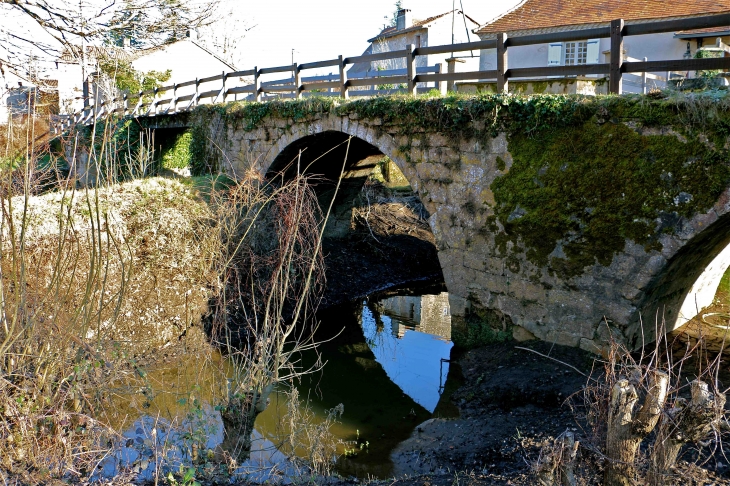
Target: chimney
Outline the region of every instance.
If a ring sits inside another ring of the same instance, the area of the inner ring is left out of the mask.
[[[396,30],[403,30],[411,27],[411,21],[412,23],[411,14],[411,10],[403,8],[398,11],[397,15],[396,24]]]

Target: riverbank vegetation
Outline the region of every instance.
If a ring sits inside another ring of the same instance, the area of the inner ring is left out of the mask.
[[[184,400],[194,418],[203,413],[202,396],[221,413],[227,431],[222,451],[205,451],[206,438],[193,430],[178,444],[169,444],[159,450],[182,449],[182,454],[220,462],[232,471],[248,457],[253,423],[274,387],[308,371],[297,368],[291,356],[313,347],[312,329],[302,325],[316,309],[323,271],[320,243],[324,218],[305,177],[276,186],[254,175],[241,181],[200,177],[197,181],[146,177],[157,164],[144,131],[136,130],[137,139],[128,136],[133,122],[110,120],[50,144],[34,145],[31,124],[24,124],[28,143],[6,144],[0,178],[2,229],[0,233],[0,444],[0,474],[30,484],[52,479],[78,480],[141,465],[122,461],[118,453],[127,441],[120,435],[137,416],[123,416],[128,410],[143,416],[160,392],[147,367],[161,350],[201,354],[201,364],[214,372],[214,386],[205,382],[187,383],[192,394]],[[162,454],[154,468],[156,479],[179,473],[174,462]],[[190,340],[205,315],[211,339]],[[325,470],[331,456],[320,452],[313,456]],[[34,175],[39,167],[47,167],[42,188]],[[159,418],[166,428],[184,427],[182,423]],[[223,349],[225,361],[211,357],[215,349]],[[326,438],[326,429],[312,437]],[[78,176],[88,184],[76,185]]]

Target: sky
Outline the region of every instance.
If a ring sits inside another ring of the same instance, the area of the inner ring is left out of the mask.
[[[229,55],[224,57],[232,60],[238,69],[246,69],[287,65],[294,61],[299,63],[333,59],[340,55],[347,57],[360,55],[368,46],[367,39],[374,37],[390,19],[394,11],[395,0],[369,0],[362,2],[343,0],[312,0],[305,2],[294,0],[219,0],[220,4],[215,17],[221,20],[200,32],[207,46],[215,45],[212,51],[219,52],[229,49]],[[521,0],[404,0],[403,5],[411,10],[413,19],[422,19],[450,11],[453,7],[461,9],[478,22],[485,23],[515,6]],[[49,39],[42,30],[25,16],[0,9],[0,54],[7,59],[7,52],[3,52],[3,41],[8,31],[33,39]],[[53,58],[39,63],[53,67]],[[185,0],[194,4],[202,0]],[[464,31],[463,24],[456,26]]]
[[[233,10],[229,19],[237,19],[240,24],[230,31],[241,32],[246,35],[237,45],[240,58],[236,60],[237,67],[247,69],[254,66],[274,66],[290,64],[292,60],[292,49],[294,49],[294,60],[299,63],[336,58],[340,54],[346,57],[359,55],[368,47],[367,39],[374,37],[388,21],[394,10],[394,0],[368,0],[364,3],[345,0],[314,0],[307,2],[288,0],[249,1],[245,0],[224,0],[223,8]],[[402,3],[411,10],[413,19],[422,19],[450,11],[454,3],[458,10],[461,3],[466,14],[481,23],[485,23],[505,11],[515,6],[520,0],[435,0],[407,0]],[[242,26],[251,30],[243,32]]]

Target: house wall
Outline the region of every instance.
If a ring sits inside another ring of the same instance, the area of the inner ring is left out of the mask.
[[[421,29],[410,31],[375,41],[371,44],[373,53],[386,52],[404,49],[409,44],[417,45],[416,36],[421,36],[421,47],[445,45],[452,43],[452,17],[448,15],[432,22]],[[446,59],[451,57],[450,53],[436,55],[420,56],[416,57],[416,67],[433,66],[440,63],[442,67],[442,71],[446,73]],[[460,43],[479,40],[477,36],[471,32],[467,38],[462,15],[458,15],[455,20],[454,33],[454,43]],[[396,60],[380,61],[371,63],[371,69],[377,69],[376,65],[381,66],[385,69],[401,69],[406,67],[404,59],[394,59]],[[460,63],[460,69],[467,71],[476,70],[479,62],[478,58],[479,54],[476,50],[473,59],[467,59],[465,63]],[[456,53],[461,57],[470,53]],[[473,29],[474,25],[469,21],[468,25]]]
[[[662,33],[628,37],[624,38],[624,56],[642,60],[645,56],[648,61],[683,59],[687,50],[687,40],[675,38],[673,33]],[[508,62],[510,68],[537,67],[548,66],[548,54],[549,44],[538,44],[536,45],[511,47],[508,51]],[[479,69],[484,70],[495,70],[497,63],[496,49],[481,50]],[[610,54],[610,38],[599,39],[599,63],[608,62]],[[632,85],[637,81],[638,75],[625,74],[624,78],[627,82],[624,87],[625,92],[638,92],[640,88]],[[696,51],[696,41],[691,41],[690,45],[692,56]],[[714,39],[709,39],[704,42],[706,46],[714,43]],[[658,72],[653,74],[665,77],[667,72]]]

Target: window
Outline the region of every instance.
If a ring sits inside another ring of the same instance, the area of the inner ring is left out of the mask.
[[[565,55],[564,64],[567,66],[581,64],[586,64],[587,56],[587,41],[578,41],[576,42],[565,42]]]
[[[593,39],[585,41],[573,41],[561,43],[553,43],[548,45],[548,66],[594,64],[599,62],[599,39]]]

